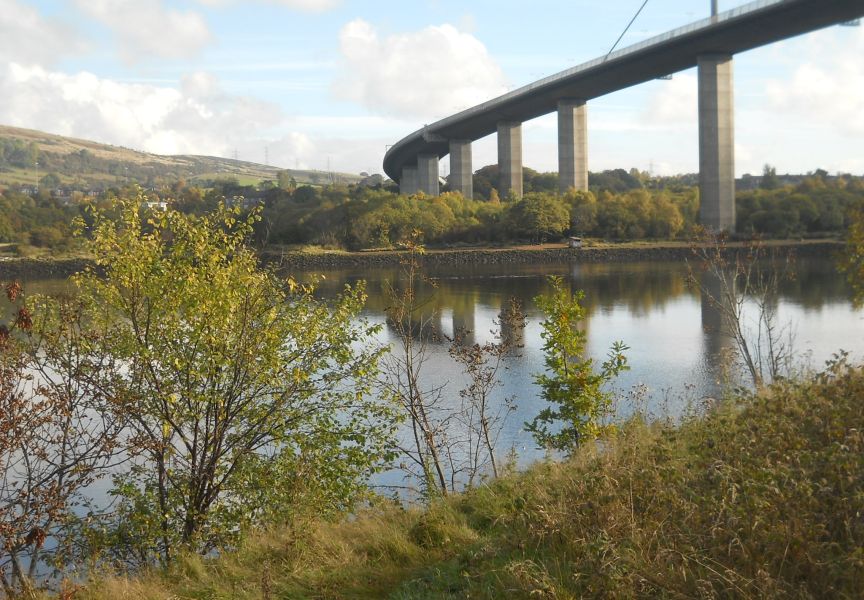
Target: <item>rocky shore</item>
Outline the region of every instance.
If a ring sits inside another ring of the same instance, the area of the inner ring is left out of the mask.
[[[663,246],[634,246],[571,249],[573,248],[525,248],[429,250],[419,258],[422,265],[433,266],[484,264],[539,264],[569,262],[589,263],[651,261],[681,261],[694,258],[693,250],[687,245]],[[306,271],[319,269],[384,267],[398,265],[406,253],[397,251],[342,253],[337,252],[313,254],[295,252],[275,253],[266,253],[261,257],[264,262],[286,270]],[[771,242],[770,247],[780,252],[794,252],[797,257],[820,257],[829,256],[843,247],[841,242],[831,240],[808,242]],[[730,251],[744,250],[746,245],[730,245]]]
[[[676,261],[693,258],[693,251],[687,245],[653,245],[571,249],[561,247],[549,248],[512,248],[492,249],[488,248],[429,250],[420,258],[423,265],[430,266],[485,264],[540,264],[570,262],[596,263],[609,262],[629,262],[650,260],[663,261]],[[396,266],[406,254],[400,251],[357,252],[325,252],[317,253],[264,251],[261,262],[288,271],[309,271],[338,268],[367,268]],[[67,277],[85,268],[91,262],[86,259],[10,259],[0,260],[0,280],[20,279],[24,281]],[[782,252],[794,252],[797,257],[828,257],[842,248],[842,243],[834,240],[820,240],[803,242],[771,242],[770,247]],[[730,246],[730,250],[743,249],[744,245]]]
[[[0,260],[0,281],[17,280],[26,281],[44,279],[56,279],[65,278],[86,268],[92,261],[80,258],[68,259],[60,259],[9,258]]]

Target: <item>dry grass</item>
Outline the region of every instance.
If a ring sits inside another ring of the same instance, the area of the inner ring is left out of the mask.
[[[252,598],[639,598],[859,598],[864,583],[864,374],[841,366],[807,383],[779,383],[761,396],[731,399],[710,414],[676,426],[630,421],[601,446],[585,448],[567,463],[546,463],[425,509],[404,510],[385,501],[339,523],[300,521],[293,527],[261,534],[237,551],[214,561],[188,556],[167,572],[149,574],[137,580],[106,578],[75,596],[83,599]]]

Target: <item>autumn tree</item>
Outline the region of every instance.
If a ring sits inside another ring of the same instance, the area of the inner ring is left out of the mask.
[[[181,547],[201,552],[231,544],[249,527],[289,519],[300,506],[313,506],[318,513],[348,508],[363,490],[369,475],[388,457],[394,420],[389,406],[370,397],[370,386],[376,375],[380,350],[372,338],[376,329],[357,316],[365,299],[362,285],[349,288],[329,304],[316,298],[312,287],[259,268],[255,254],[246,244],[256,213],[241,219],[238,211],[224,208],[198,218],[172,211],[146,216],[137,201],[122,201],[117,219],[95,213],[86,248],[95,256],[95,267],[73,279],[99,339],[94,352],[111,359],[98,378],[115,400],[115,409],[128,421],[128,453],[135,458],[133,469],[117,478],[114,493],[123,499],[114,542],[115,558],[128,561],[170,560]]]
[[[76,300],[36,298],[24,303],[20,285],[13,283],[6,286],[6,295],[14,310],[11,318],[0,326],[0,489],[0,583],[5,596],[33,595],[40,577],[66,566],[75,537],[75,515],[81,513],[89,503],[86,491],[97,479],[106,475],[115,458],[122,421],[116,418],[104,393],[87,375],[105,366],[90,354],[91,339],[81,326],[81,306]]]

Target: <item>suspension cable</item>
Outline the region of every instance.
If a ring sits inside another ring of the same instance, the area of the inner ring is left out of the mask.
[[[621,34],[610,49],[604,58],[604,62],[607,58],[613,52],[624,36],[638,17],[647,4],[649,0],[644,0],[641,6],[630,21]]]

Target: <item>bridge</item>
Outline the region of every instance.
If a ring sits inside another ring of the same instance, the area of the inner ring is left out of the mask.
[[[700,194],[701,199],[700,222],[709,229],[733,231],[735,224],[733,55],[771,43],[864,16],[864,0],[759,0],[719,14],[713,0],[711,17],[668,32],[550,76],[426,126],[401,139],[385,153],[383,168],[389,177],[400,184],[400,193],[439,195],[439,159],[450,154],[450,187],[466,197],[473,197],[471,142],[497,132],[500,196],[522,196],[522,122],[558,111],[559,190],[588,190],[587,102],[600,96],[693,67],[698,67],[698,103]]]

